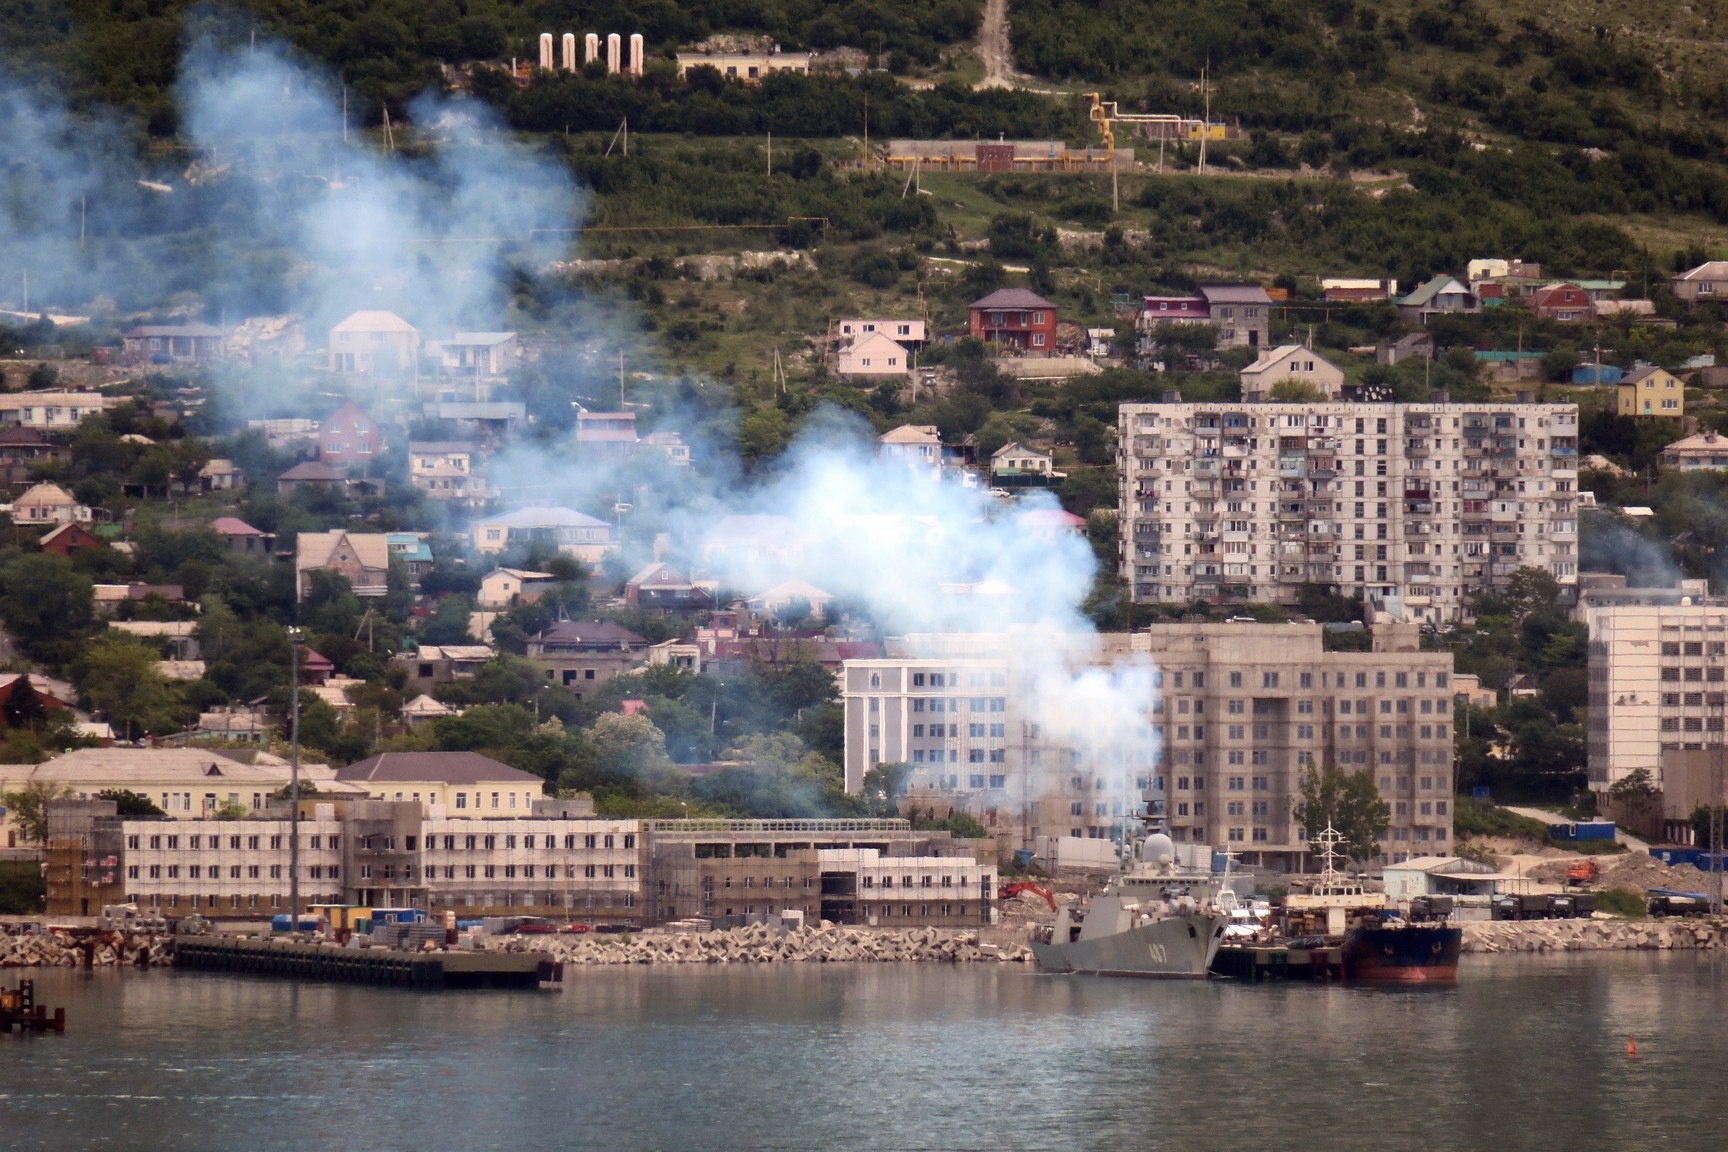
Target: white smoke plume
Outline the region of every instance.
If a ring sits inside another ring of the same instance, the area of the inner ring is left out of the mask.
[[[412,154],[389,154],[353,130],[344,144],[340,86],[271,46],[237,52],[194,46],[182,70],[182,122],[198,163],[182,172],[148,171],[120,135],[1,93],[0,251],[31,266],[43,293],[73,305],[103,291],[133,305],[161,303],[170,290],[194,287],[232,318],[265,305],[299,313],[314,347],[330,324],[358,308],[394,311],[426,333],[502,327],[509,314],[511,276],[528,275],[567,252],[587,201],[562,164],[510,136],[479,103],[427,96],[412,106]],[[1110,780],[1105,796],[1128,798],[1133,776],[1154,762],[1153,673],[1149,657],[1101,667],[1096,635],[1082,608],[1098,566],[1086,539],[1042,518],[1060,512],[1053,495],[1036,494],[1011,505],[884,457],[861,420],[825,412],[810,420],[778,466],[747,480],[729,445],[695,442],[697,463],[689,470],[653,467],[651,453],[617,465],[581,460],[572,444],[520,439],[492,463],[492,483],[524,500],[618,514],[632,543],[627,565],[651,559],[647,543],[664,533],[675,545],[669,560],[747,597],[788,579],[804,580],[858,610],[888,635],[968,634],[1001,637],[1029,689],[1020,718],[1079,754],[1075,769]],[[618,324],[614,330],[555,333],[573,344],[637,348],[641,333]],[[127,229],[174,235],[165,220],[196,240],[179,248],[126,243]],[[727,517],[753,517],[754,546],[714,537]],[[79,204],[97,204],[100,240],[78,249]],[[672,411],[661,423],[694,438],[695,428]],[[163,262],[147,267],[139,254],[155,251]]]

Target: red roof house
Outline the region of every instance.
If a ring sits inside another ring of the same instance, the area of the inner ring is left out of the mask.
[[[319,461],[334,465],[349,465],[369,461],[379,454],[383,447],[382,429],[377,422],[353,402],[345,402],[319,425],[318,447]]]
[[[1050,356],[1056,350],[1057,306],[1026,289],[1001,289],[969,305],[969,334],[987,343],[1002,345],[1036,356]]]
[[[1576,284],[1564,283],[1547,286],[1537,291],[1531,298],[1530,307],[1538,318],[1565,323],[1583,323],[1593,321],[1595,314],[1594,303],[1588,292]]]

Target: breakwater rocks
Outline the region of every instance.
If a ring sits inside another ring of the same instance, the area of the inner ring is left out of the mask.
[[[1497,953],[1618,950],[1710,950],[1728,947],[1728,926],[1697,920],[1626,920],[1592,919],[1580,920],[1492,921],[1464,923],[1462,949],[1464,953]]]
[[[99,932],[74,935],[60,930],[30,935],[0,935],[0,969],[27,967],[157,967],[172,965],[172,937],[162,934],[119,932]]]
[[[898,962],[919,961],[958,963],[1030,963],[1033,953],[1023,944],[982,944],[976,931],[935,929],[875,930],[833,927],[807,928],[783,933],[761,925],[710,932],[654,933],[631,937],[517,937],[485,942],[487,947],[513,951],[539,951],[572,965],[658,964]]]

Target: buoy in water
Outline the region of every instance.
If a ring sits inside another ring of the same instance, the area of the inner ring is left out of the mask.
[[[1635,1036],[1629,1035],[1627,1045],[1627,1054],[1629,1059],[1637,1059],[1637,1046]]]

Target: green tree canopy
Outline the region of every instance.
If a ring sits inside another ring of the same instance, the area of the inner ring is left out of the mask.
[[[1370,771],[1350,772],[1331,764],[1319,768],[1311,767],[1303,773],[1300,783],[1300,795],[1293,805],[1293,816],[1312,842],[1328,825],[1343,838],[1338,847],[1349,861],[1364,862],[1378,856],[1381,850],[1379,839],[1388,829],[1391,813],[1390,805],[1380,796]]]

